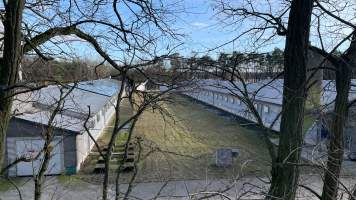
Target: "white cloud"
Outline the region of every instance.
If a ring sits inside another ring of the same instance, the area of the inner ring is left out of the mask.
[[[69,35],[62,35],[54,37],[54,39],[62,41],[73,42],[79,41],[80,42],[85,42],[85,40],[80,38],[77,36],[73,34]]]
[[[191,24],[191,25],[196,27],[199,28],[203,28],[209,26],[209,24],[201,22],[194,22],[192,23]]]

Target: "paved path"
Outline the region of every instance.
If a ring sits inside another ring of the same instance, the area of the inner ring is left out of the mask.
[[[209,182],[201,180],[162,182],[140,183],[134,186],[130,195],[130,199],[156,199],[180,199],[197,199],[203,195],[210,195],[217,194],[216,191],[221,191],[221,195],[214,196],[208,199],[260,199],[263,197],[259,193],[266,191],[268,186],[259,179],[250,177],[252,178],[244,178],[234,183],[230,180],[218,180]],[[57,200],[64,199],[87,200],[95,200],[100,199],[101,193],[101,186],[82,182],[66,183],[59,182],[56,177],[48,177],[45,186],[44,199],[50,199]],[[317,176],[307,175],[302,176],[302,183],[315,190],[320,192],[322,184],[320,180]],[[33,199],[33,182],[29,181],[20,187],[23,200],[24,199]],[[14,188],[6,192],[0,192],[0,198],[3,200],[15,200],[19,199],[18,193]],[[300,199],[317,199],[311,194],[301,190],[299,194]],[[349,178],[343,180],[346,185],[350,186],[355,183],[354,179]],[[120,188],[122,192],[127,190],[128,184],[123,184]],[[112,185],[110,195],[113,195],[114,188]]]
[[[141,183],[134,185],[129,199],[197,199],[205,195],[216,195],[208,199],[237,199],[242,193],[246,193],[242,199],[261,199],[260,195],[254,194],[262,192],[258,187],[263,187],[263,183],[255,178],[244,178],[244,179],[235,183],[229,180],[221,180],[208,182],[201,180],[178,181],[164,182],[159,182]],[[101,186],[86,183],[74,184],[67,184],[59,183],[58,180],[52,177],[47,179],[43,199],[52,199],[57,200],[62,199],[91,200],[100,199],[101,193]],[[33,199],[33,185],[32,180],[20,187],[23,199]],[[14,188],[6,192],[0,193],[0,198],[3,200],[15,200],[19,199],[18,193]],[[123,183],[120,187],[122,192],[126,192],[128,185]],[[111,186],[111,195],[114,195],[114,186]],[[217,195],[217,192],[221,192],[221,195]],[[248,191],[253,191],[253,193],[248,193]]]

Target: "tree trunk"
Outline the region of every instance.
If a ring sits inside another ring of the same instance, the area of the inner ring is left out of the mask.
[[[43,162],[42,160],[41,166],[38,173],[35,177],[34,183],[35,182],[34,200],[40,200],[42,195],[42,185],[44,181],[44,175],[48,167],[49,162],[51,157],[51,150],[50,143],[52,139],[52,137],[51,135],[49,139],[46,135],[45,144],[43,148],[44,150]],[[52,134],[52,128],[50,128],[50,134]]]
[[[307,51],[313,0],[304,0],[306,1],[293,0],[291,6],[289,18],[285,49],[284,80],[283,99],[280,138],[277,158],[272,164],[272,182],[266,199],[295,199],[299,175],[298,164],[300,160],[300,155],[303,139],[302,131],[306,93],[306,77]]]
[[[7,1],[5,18],[4,25],[4,44],[3,57],[0,64],[0,167],[2,168],[4,164],[4,159],[6,144],[5,146],[6,135],[8,124],[10,119],[12,102],[12,98],[13,90],[6,90],[7,87],[12,85],[16,83],[18,75],[18,70],[21,59],[22,52],[21,51],[21,29],[22,15],[24,7],[24,0],[18,0],[16,1]]]
[[[355,34],[349,48],[346,53],[336,67],[336,89],[337,93],[335,101],[332,124],[331,125],[331,137],[328,149],[328,156],[327,167],[325,171],[324,178],[324,183],[322,195],[322,200],[335,200],[337,199],[339,180],[343,158],[344,152],[344,126],[347,120],[348,114],[348,98],[351,82],[351,74],[352,72],[351,67],[355,66],[356,47]]]
[[[103,184],[102,197],[103,200],[107,200],[108,198],[109,177],[110,167],[110,162],[112,155],[112,151],[117,137],[119,133],[120,120],[121,100],[122,102],[125,86],[126,78],[126,74],[125,72],[122,76],[120,90],[118,94],[115,109],[115,115],[114,128],[112,132],[112,136],[111,137],[108,145],[108,149],[105,158],[105,167]]]
[[[35,179],[34,181],[35,185],[34,194],[34,198],[35,200],[39,200],[41,198],[42,188],[42,179]]]
[[[336,87],[337,95],[335,101],[335,106],[333,114],[333,118],[331,128],[331,137],[328,150],[328,155],[327,168],[325,172],[324,179],[324,183],[322,196],[322,200],[336,200],[337,196],[338,188],[338,184],[344,152],[344,138],[343,134],[344,130],[344,125],[346,121],[348,113],[348,94],[349,92],[351,79],[350,78],[350,71],[348,66],[339,66],[336,72]]]

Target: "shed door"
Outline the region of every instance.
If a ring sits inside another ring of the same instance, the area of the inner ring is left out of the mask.
[[[42,149],[44,144],[44,140],[40,139],[29,139],[23,140],[16,141],[16,147],[17,157],[21,157],[23,156],[30,157],[34,158],[40,151]],[[51,158],[49,164],[45,173],[46,175],[55,174],[60,174],[62,169],[61,160],[61,145],[62,145],[60,140],[54,140],[52,143],[54,147],[51,153]],[[43,158],[43,152],[36,160],[29,162],[20,162],[17,166],[17,176],[31,176],[37,173]]]

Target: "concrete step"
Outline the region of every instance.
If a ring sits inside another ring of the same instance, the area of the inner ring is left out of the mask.
[[[134,162],[125,162],[122,166],[122,171],[124,172],[128,172],[133,170],[135,166]],[[94,170],[92,171],[95,173],[103,173],[105,170],[105,164],[103,163],[97,163],[95,166]],[[111,171],[114,167],[115,168],[117,169],[119,166],[119,164],[112,164],[110,165],[110,169]]]

